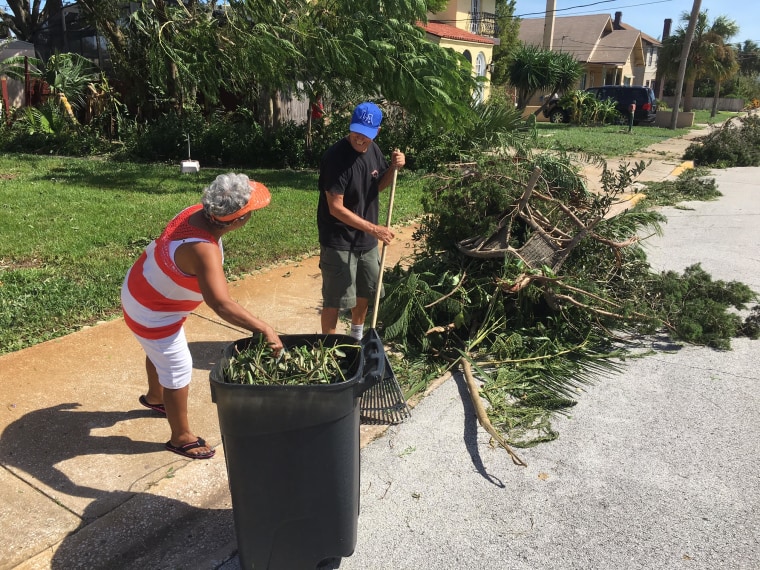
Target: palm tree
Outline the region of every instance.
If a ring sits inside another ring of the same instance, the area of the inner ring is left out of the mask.
[[[89,60],[75,53],[52,54],[47,60],[38,62],[39,66],[32,72],[48,84],[52,93],[72,121],[76,122],[74,109],[80,109],[85,105],[89,84],[99,83],[100,75]]]
[[[745,40],[743,44],[736,44],[737,57],[740,67],[741,73],[750,76],[760,74],[760,46],[752,40]]]
[[[716,48],[716,53],[712,60],[710,69],[707,72],[708,76],[714,81],[714,92],[711,113],[711,117],[715,117],[717,113],[718,101],[720,94],[721,83],[726,80],[736,75],[739,70],[739,65],[737,61],[735,49],[729,45],[721,45]]]
[[[508,82],[517,89],[517,109],[524,109],[535,93],[540,90],[555,93],[562,93],[574,87],[581,75],[583,69],[581,65],[571,54],[555,52],[531,45],[522,45],[515,50],[507,70]]]
[[[694,86],[697,80],[703,78],[714,78],[716,66],[716,61],[720,61],[724,56],[727,41],[739,32],[739,26],[733,21],[724,16],[719,16],[710,24],[708,20],[708,12],[706,10],[699,13],[689,53],[684,84],[684,111],[691,111]],[[663,78],[676,77],[681,58],[681,54],[686,34],[686,25],[690,18],[690,13],[684,12],[681,17],[683,23],[675,33],[665,40],[658,61],[658,66]],[[732,76],[722,76],[722,81]]]

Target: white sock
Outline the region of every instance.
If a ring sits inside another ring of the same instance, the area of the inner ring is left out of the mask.
[[[357,340],[361,340],[363,333],[364,325],[358,325],[352,324],[351,326],[351,330],[350,335],[351,337]]]

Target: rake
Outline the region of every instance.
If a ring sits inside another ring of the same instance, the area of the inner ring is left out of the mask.
[[[360,422],[366,424],[394,424],[399,423],[410,416],[409,408],[398,381],[393,371],[387,356],[384,351],[384,373],[381,379],[363,393],[360,399]],[[383,242],[378,280],[376,289],[370,330],[365,334],[361,341],[363,348],[369,343],[377,341],[378,345],[382,347],[382,342],[376,328],[380,297],[381,293],[387,245]],[[389,206],[386,227],[390,227],[397,177],[397,170],[394,166],[392,184],[389,199]]]

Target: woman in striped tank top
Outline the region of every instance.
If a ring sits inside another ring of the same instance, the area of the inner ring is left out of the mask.
[[[249,180],[246,175],[230,173],[218,176],[203,192],[201,203],[186,208],[170,222],[159,238],[151,242],[127,274],[121,289],[121,299],[125,322],[145,350],[148,391],[138,399],[143,405],[167,416],[172,438],[165,444],[168,450],[193,459],[213,458],[214,450],[190,430],[187,408],[189,385],[192,373],[192,359],[182,325],[192,311],[204,302],[221,318],[233,325],[264,335],[275,351],[282,350],[282,342],[272,327],[249,312],[230,297],[223,268],[222,235],[245,226],[254,211],[268,205],[271,199],[268,189],[262,184]]]

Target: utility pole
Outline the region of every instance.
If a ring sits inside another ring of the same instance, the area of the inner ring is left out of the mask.
[[[677,126],[677,122],[685,76],[686,68],[691,45],[701,5],[701,0],[694,0],[689,22],[685,37],[680,59],[675,96],[671,120],[670,129],[675,130]]]
[[[556,9],[556,0],[546,0],[546,7],[543,40],[543,49],[546,50],[551,51],[553,47],[553,36],[555,19]]]

